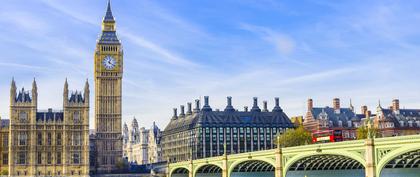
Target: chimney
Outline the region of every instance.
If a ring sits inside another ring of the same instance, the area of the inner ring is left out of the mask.
[[[334,98],[333,101],[333,106],[334,110],[336,110],[340,109],[340,102],[339,98]]]
[[[282,110],[279,105],[279,98],[277,97],[275,97],[275,107],[273,109],[274,112],[281,112]]]
[[[184,109],[184,105],[181,105],[180,108],[181,111],[179,116],[181,117],[185,117]]]
[[[248,112],[248,106],[244,106],[244,112]]]
[[[178,115],[177,117],[177,108],[173,108],[173,117],[171,118],[176,119],[177,119]]]
[[[399,99],[393,99],[392,104],[392,110],[395,111],[399,111],[400,107],[399,106]]]
[[[193,111],[194,113],[198,113],[200,110],[200,100],[196,99],[195,102],[195,107]]]
[[[267,105],[267,101],[263,101],[263,112],[268,112]]]
[[[232,105],[232,98],[233,97],[229,96],[227,98],[227,105],[225,109],[226,113],[228,111],[235,111],[235,110]]]
[[[365,105],[361,107],[361,112],[362,114],[366,114],[366,113],[368,110],[367,106]]]
[[[202,109],[204,111],[212,111],[212,109],[209,105],[209,96],[204,96],[204,105]]]
[[[187,104],[187,111],[186,115],[191,115],[192,113],[192,104],[193,103],[189,102]]]
[[[255,112],[253,111],[257,112],[261,112],[261,110],[258,106],[258,99],[259,98],[255,97],[253,99],[253,106],[251,110],[251,111]]]
[[[366,117],[366,118],[370,118],[371,116],[371,111],[366,111],[366,115],[365,113]]]
[[[312,110],[313,108],[313,101],[310,97],[307,102],[307,107],[308,111]]]

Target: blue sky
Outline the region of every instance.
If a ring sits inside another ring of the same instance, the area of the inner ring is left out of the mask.
[[[117,21],[117,31],[124,46],[123,119],[129,123],[134,115],[141,125],[149,128],[154,120],[162,129],[172,116],[172,108],[209,94],[212,108],[225,108],[226,96],[232,96],[235,108],[241,109],[252,104],[252,97],[257,96],[260,102],[267,100],[271,109],[275,98],[279,96],[281,106],[289,116],[302,115],[306,110],[306,100],[313,97],[315,106],[330,106],[334,97],[341,98],[343,106],[347,106],[351,98],[358,112],[362,104],[374,110],[379,99],[384,107],[390,105],[392,98],[399,98],[403,108],[420,108],[420,85],[418,77],[420,73],[420,1],[356,1],[273,1],[269,0],[175,1],[112,0],[112,9]],[[62,110],[62,94],[64,81],[67,76],[71,90],[82,90],[86,77],[90,82],[93,97],[93,52],[106,6],[106,0],[1,0],[0,17],[0,116],[8,119],[10,81],[14,76],[18,87],[30,88],[32,80],[36,76],[39,92],[39,109],[53,108]],[[91,128],[94,117],[91,113]],[[93,114],[94,103],[90,103]]]

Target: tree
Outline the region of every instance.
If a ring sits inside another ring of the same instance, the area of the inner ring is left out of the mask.
[[[3,175],[8,175],[8,170],[2,170],[0,174]]]
[[[357,139],[366,139],[368,135],[368,129],[367,127],[362,125],[358,128],[356,134],[357,132]],[[374,136],[374,137],[378,137],[380,136],[379,129],[374,127],[373,127],[371,131]]]
[[[275,140],[278,140],[280,144],[281,147],[288,147],[305,145],[310,144],[312,139],[311,134],[311,133],[303,128],[303,126],[299,126],[298,128],[294,129],[290,129],[285,132],[285,133],[278,135],[278,138]]]

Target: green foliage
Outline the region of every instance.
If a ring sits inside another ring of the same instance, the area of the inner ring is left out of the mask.
[[[124,163],[124,161],[123,160],[119,160],[116,164],[117,169],[122,170],[128,168],[128,164]]]
[[[356,135],[357,133],[357,139],[366,139],[368,135],[368,130],[366,126],[360,126],[357,130]],[[372,135],[373,133],[374,137],[378,137],[380,136],[379,129],[377,128],[372,128]]]
[[[8,170],[4,169],[6,170],[2,170],[0,174],[3,175],[8,175]]]
[[[287,130],[284,134],[279,135],[279,138],[275,140],[275,141],[279,140],[281,148],[282,147],[288,147],[304,145],[311,144],[312,139],[311,134],[311,133],[303,128],[303,126],[299,126],[299,127],[295,129],[291,129]]]

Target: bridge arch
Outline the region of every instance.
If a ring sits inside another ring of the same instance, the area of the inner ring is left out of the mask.
[[[222,173],[222,169],[221,165],[214,163],[204,163],[206,164],[201,164],[194,168],[194,176],[198,176],[196,175],[201,172],[207,173],[208,172],[213,172]]]
[[[417,144],[412,144],[414,145],[404,146],[402,147],[391,151],[384,156],[378,163],[376,168],[377,172],[376,172],[378,177],[380,176],[382,171],[388,163],[400,156],[407,154],[411,152],[420,151],[420,146]],[[417,160],[420,160],[420,157],[417,157]]]
[[[174,168],[170,171],[169,176],[169,177],[173,177],[173,174],[187,174],[187,177],[189,173],[189,169],[186,167],[176,167],[178,168]]]
[[[246,159],[242,159],[234,161],[229,167],[228,172],[228,176],[231,176],[232,173],[237,166],[241,164],[249,162],[249,163],[254,162],[260,162],[260,164],[257,164],[255,163],[251,165],[259,165],[258,169],[259,168],[263,168],[263,165],[269,165],[275,168],[275,160],[270,159],[266,158],[248,158]]]
[[[345,151],[340,151],[336,152],[328,151],[323,151],[321,152],[314,152],[302,153],[293,157],[286,162],[283,169],[283,174],[285,177],[287,173],[294,164],[301,160],[305,160],[312,157],[316,158],[317,157],[327,157],[325,158],[332,157],[337,157],[337,160],[333,162],[342,164],[343,166],[346,162],[348,164],[359,165],[356,163],[359,163],[364,169],[365,165],[365,159],[358,154]]]

